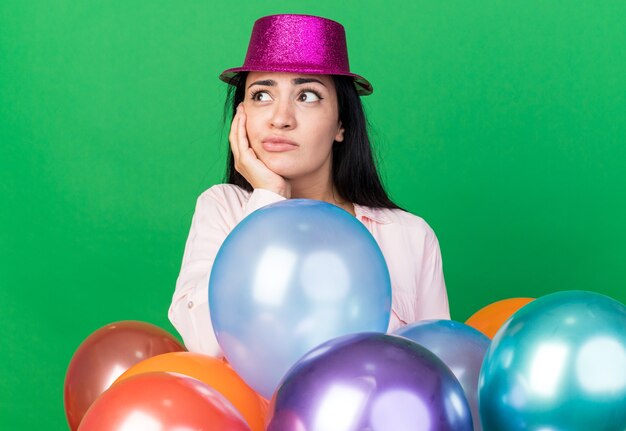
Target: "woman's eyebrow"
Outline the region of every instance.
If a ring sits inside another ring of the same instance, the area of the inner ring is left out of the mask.
[[[315,82],[325,86],[323,82],[317,79],[313,78],[296,78],[292,80],[293,85],[298,85]],[[261,80],[253,82],[247,87],[249,88],[255,85],[268,86],[276,86],[276,81],[269,79],[267,80]]]
[[[325,86],[325,84],[319,80],[314,78],[296,78],[292,80],[292,84],[299,85],[314,82],[318,83],[324,86]]]
[[[254,85],[271,86],[275,86],[276,85],[276,81],[269,79],[271,80],[262,80],[256,81],[252,83],[248,86],[248,88],[252,87]]]

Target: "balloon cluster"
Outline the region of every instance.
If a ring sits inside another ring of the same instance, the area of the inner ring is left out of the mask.
[[[188,352],[171,334],[151,324],[135,321],[123,321],[107,325],[91,334],[80,346],[71,359],[65,378],[65,412],[71,431],[108,431],[186,429],[213,431],[226,429],[236,431],[263,431],[267,405],[224,361],[207,356]]]
[[[93,333],[77,350],[67,371],[65,389],[66,414],[72,431],[172,430],[176,429],[274,431],[398,431],[590,430],[625,431],[626,425],[626,307],[611,298],[591,292],[566,291],[537,298],[510,298],[487,305],[464,323],[437,319],[413,323],[389,335],[385,334],[391,310],[391,290],[386,263],[374,239],[358,220],[334,206],[317,201],[289,200],[260,209],[243,220],[226,239],[213,263],[209,293],[213,326],[226,361],[185,351],[175,338],[151,324],[129,321],[111,324]]]

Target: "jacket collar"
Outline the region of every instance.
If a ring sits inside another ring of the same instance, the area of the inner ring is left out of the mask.
[[[357,205],[358,204],[354,204],[355,214],[359,220],[363,216],[371,220],[382,224],[386,224],[391,223],[391,221],[386,213],[388,212],[383,208],[375,208]]]

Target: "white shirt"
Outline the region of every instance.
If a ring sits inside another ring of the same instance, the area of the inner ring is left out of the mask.
[[[250,193],[232,184],[218,184],[203,192],[198,198],[183,256],[182,264],[169,312],[169,319],[181,335],[188,350],[215,356],[221,356],[221,351],[214,334],[209,313],[208,298],[208,285],[210,272],[218,250],[229,233],[242,219],[254,211],[268,204],[284,200],[282,196],[264,189],[257,189]],[[356,218],[363,223],[376,240],[385,258],[390,273],[392,292],[392,310],[388,331],[392,331],[409,323],[427,319],[450,319],[448,300],[443,272],[439,243],[432,229],[422,218],[398,209],[371,208],[354,204]]]

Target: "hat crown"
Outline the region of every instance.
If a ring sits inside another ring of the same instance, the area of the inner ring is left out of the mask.
[[[318,16],[291,14],[281,14],[263,17],[255,21],[243,66],[225,70],[220,75],[221,80],[233,85],[238,85],[240,73],[255,71],[348,76],[352,78],[359,95],[367,95],[372,93],[373,87],[365,78],[350,71],[345,33],[344,27],[338,22]]]
[[[270,66],[273,71],[284,67],[286,71],[298,67],[304,67],[313,72],[317,70],[321,73],[328,74],[339,73],[349,73],[349,64],[344,27],[338,22],[321,17],[306,15],[285,14],[262,17],[255,22],[243,67],[261,70]]]

